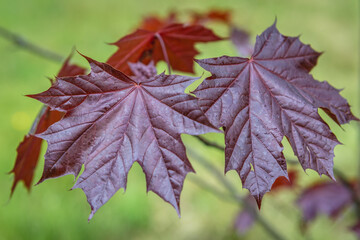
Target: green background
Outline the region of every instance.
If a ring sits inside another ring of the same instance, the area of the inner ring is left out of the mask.
[[[27,52],[5,40],[0,38],[0,175],[0,239],[237,239],[233,229],[233,221],[239,209],[236,204],[224,201],[196,185],[194,174],[190,174],[185,183],[181,199],[182,216],[180,220],[173,208],[153,193],[146,194],[145,178],[139,165],[135,164],[130,173],[126,194],[121,190],[95,214],[89,224],[86,219],[91,210],[81,189],[70,191],[74,178],[70,176],[49,180],[33,188],[29,195],[21,182],[10,201],[9,197],[13,176],[6,173],[12,169],[16,155],[16,147],[28,131],[41,106],[39,102],[23,96],[46,90],[50,86],[47,77],[53,77],[58,72],[60,65]],[[292,0],[252,1],[228,0],[184,0],[180,1],[166,0],[149,1],[131,0],[108,0],[104,1],[74,0],[51,1],[47,0],[0,0],[0,25],[43,47],[65,56],[69,54],[74,46],[82,53],[103,62],[115,51],[115,47],[105,44],[117,40],[137,27],[143,17],[153,13],[164,17],[171,9],[184,12],[188,10],[205,11],[211,9],[231,9],[235,24],[251,32],[252,40],[277,19],[277,26],[283,34],[293,36],[301,34],[301,41],[310,44],[316,51],[325,51],[312,73],[317,80],[326,80],[337,88],[344,88],[342,93],[353,107],[353,112],[359,117],[358,91],[359,47],[358,43],[359,15],[359,2],[354,0]],[[354,223],[353,209],[349,208],[341,218],[332,221],[323,216],[310,224],[305,235],[300,234],[300,212],[294,205],[298,191],[286,191],[265,196],[260,214],[270,222],[274,228],[290,239],[357,239],[347,228]],[[335,149],[335,166],[346,173],[349,178],[356,177],[358,168],[358,127],[355,121],[345,125],[342,129],[326,118],[335,133],[343,144]],[[194,148],[223,172],[224,158],[222,153],[205,147],[190,136],[183,136],[186,146]],[[198,45],[202,53],[198,58],[216,57],[222,55],[237,55],[229,41]],[[191,159],[198,177],[215,186],[221,186],[214,177],[198,164],[195,159]],[[242,238],[251,239],[269,239],[269,235],[257,224]],[[304,173],[298,165],[301,187],[320,179],[316,173],[310,170]],[[236,187],[240,194],[247,194],[235,172],[229,172],[226,176]],[[215,31],[225,37],[228,29],[219,24],[213,24]],[[86,67],[86,61],[76,54],[72,61]],[[36,171],[35,181],[39,180],[43,165],[43,158]],[[208,136],[222,143],[222,135],[213,134]],[[290,147],[286,144],[286,156],[292,157]],[[159,64],[159,71],[165,70],[165,64]],[[204,73],[197,66],[197,75]]]

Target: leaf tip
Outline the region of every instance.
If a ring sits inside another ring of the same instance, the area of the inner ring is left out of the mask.
[[[179,203],[178,201],[176,205],[173,205],[177,213],[179,220],[181,217],[181,215]]]
[[[90,63],[92,63],[96,61],[91,58],[86,56],[77,50],[76,51],[77,53],[83,57]]]
[[[28,94],[24,96],[31,98],[38,100],[38,94]]]
[[[92,208],[91,212],[88,218],[88,223],[90,223],[90,221],[93,217],[96,211]]]
[[[45,177],[44,172],[42,176],[40,179],[34,186],[36,186],[40,184],[44,181],[46,180],[46,175]]]
[[[259,195],[253,197],[255,198],[259,211],[261,209],[262,197]]]
[[[277,21],[277,16],[275,14],[275,17],[274,22],[272,26],[274,26],[276,29]]]

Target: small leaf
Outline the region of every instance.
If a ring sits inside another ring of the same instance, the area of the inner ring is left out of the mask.
[[[288,173],[288,180],[287,178],[282,176],[276,179],[271,188],[271,192],[273,192],[282,189],[288,188],[292,188],[296,186],[297,184],[297,178],[298,180],[297,172],[294,170],[289,170]]]
[[[332,182],[327,182],[325,183],[320,183],[308,188],[302,193],[297,201],[297,203],[301,209],[303,214],[303,219],[307,222],[312,220],[320,214],[324,214],[330,217],[335,217],[347,206],[352,203],[352,193],[349,188],[341,184]]]
[[[192,22],[192,24],[200,24],[202,25],[210,21],[212,21],[224,23],[230,25],[231,23],[231,12],[228,10],[223,10],[213,9],[209,11],[202,13],[194,12],[196,11],[191,12]]]
[[[27,189],[30,190],[36,166],[37,166],[41,149],[42,140],[34,135],[42,132],[46,130],[49,126],[58,121],[62,118],[63,114],[57,111],[51,111],[49,107],[44,106],[39,114],[32,127],[29,133],[25,136],[23,140],[19,145],[17,149],[17,156],[13,170],[10,172],[15,174],[13,185],[12,186],[11,193],[12,195],[19,181],[23,181]],[[71,54],[65,61],[58,74],[58,77],[69,76],[73,76],[85,73],[85,69],[75,65],[69,63],[71,56]]]
[[[145,17],[140,25],[139,29],[141,29],[155,32],[169,25],[177,22],[177,13],[175,12],[170,12],[165,18],[161,18],[156,16],[151,16]]]
[[[119,49],[108,59],[107,63],[126,74],[131,74],[128,64],[128,62],[134,63],[139,61],[146,64],[153,60],[155,64],[162,60],[169,61],[169,63],[174,70],[193,73],[193,58],[198,52],[193,45],[196,43],[222,40],[210,30],[200,25],[194,25],[172,24],[164,27],[158,30],[154,31],[139,29],[114,43]]]

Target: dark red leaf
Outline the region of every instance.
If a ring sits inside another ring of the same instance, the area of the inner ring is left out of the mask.
[[[203,68],[211,72],[212,76],[206,79],[194,92],[199,100],[202,109],[213,125],[225,128],[226,157],[225,170],[236,170],[240,176],[244,187],[250,190],[260,206],[263,195],[270,190],[272,185],[276,179],[282,176],[287,177],[287,169],[281,142],[284,136],[288,139],[303,168],[309,168],[333,178],[333,149],[339,143],[327,124],[322,120],[318,113],[318,107],[325,108],[337,117],[340,123],[347,122],[354,119],[346,100],[340,96],[337,90],[325,82],[318,82],[308,73],[315,65],[320,54],[315,51],[308,45],[301,43],[298,38],[282,36],[274,25],[257,37],[254,53],[250,59],[246,58],[224,56],[219,58],[196,60]]]
[[[34,134],[42,132],[46,130],[48,126],[61,119],[62,114],[56,111],[52,111],[47,107],[43,107],[43,108],[39,115],[39,119],[33,127],[34,131],[25,136],[23,140],[19,145],[17,149],[17,156],[15,164],[13,170],[10,172],[15,174],[13,184],[11,189],[11,193],[13,193],[15,189],[18,182],[22,180],[29,191],[30,191],[35,169],[37,165],[41,148],[42,139],[38,138],[33,135]]]
[[[78,75],[82,75],[85,74],[86,70],[86,69],[74,64],[70,64],[70,59],[72,55],[70,55],[65,61],[58,74],[57,73],[57,77],[74,76]]]
[[[317,184],[305,190],[300,196],[297,202],[303,213],[303,218],[305,222],[313,220],[316,216],[320,214],[324,214],[330,217],[335,217],[347,206],[352,202],[352,193],[349,188],[341,184],[333,182],[328,182],[324,183]]]
[[[141,165],[146,176],[147,184],[147,191],[151,190],[175,207],[179,214],[179,201],[184,179],[188,172],[194,171],[186,156],[185,148],[180,137],[181,133],[197,135],[209,132],[220,132],[211,125],[201,111],[196,98],[184,93],[184,89],[197,78],[162,74],[149,78],[130,78],[106,64],[87,58],[92,69],[91,74],[75,77],[58,78],[56,83],[48,90],[42,93],[30,96],[50,106],[53,110],[66,111],[64,118],[50,127],[38,136],[48,141],[48,148],[45,157],[45,167],[41,182],[49,178],[53,178],[70,174],[77,176],[84,163],[85,169],[73,188],[80,188],[85,192],[92,209],[90,217],[121,188],[125,189],[129,170],[135,161]]]
[[[151,31],[155,32],[169,25],[177,22],[177,14],[174,12],[170,12],[168,16],[164,18],[162,18],[155,16],[151,16],[145,17],[139,28],[140,29]]]
[[[32,128],[29,133],[25,136],[23,140],[19,145],[17,149],[17,156],[15,164],[13,169],[10,173],[14,173],[14,180],[11,191],[11,195],[15,189],[18,182],[22,180],[28,190],[30,190],[34,174],[34,172],[38,162],[41,149],[42,140],[34,135],[42,132],[46,130],[49,126],[58,121],[62,118],[63,114],[57,111],[51,111],[49,107],[44,106],[33,124]],[[78,66],[70,64],[69,62],[71,55],[64,63],[58,74],[59,77],[68,76],[73,76],[85,73],[85,69]]]
[[[358,222],[349,229],[354,232],[359,240],[360,238],[360,221]]]
[[[147,65],[144,64],[140,62],[136,63],[129,63],[129,66],[133,74],[132,79],[136,80],[136,82],[143,82],[150,78],[155,76],[157,75],[157,71],[155,66],[153,62],[151,62]]]
[[[296,186],[297,178],[297,172],[294,170],[289,170],[288,173],[288,180],[286,177],[282,176],[276,179],[271,188],[271,192],[281,189],[287,188],[291,188],[295,186]]]
[[[192,12],[191,11],[192,23],[195,24],[204,24],[210,21],[215,21],[227,24],[231,24],[231,12],[228,10],[218,10],[214,9],[204,13]]]
[[[193,73],[193,58],[199,52],[195,49],[194,44],[200,42],[207,42],[216,41],[221,39],[210,30],[200,25],[193,25],[189,26],[181,24],[171,24],[157,31],[152,31],[140,29],[122,38],[113,44],[120,48],[108,59],[107,63],[126,74],[131,74],[128,64],[128,62],[142,62],[146,64],[153,60],[155,64],[159,61],[168,59],[171,66],[174,70]]]

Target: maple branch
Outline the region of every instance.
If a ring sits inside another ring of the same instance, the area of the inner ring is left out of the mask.
[[[203,189],[211,193],[215,196],[221,200],[234,203],[234,202],[237,203],[239,202],[233,198],[232,195],[229,194],[222,191],[210,184],[205,181],[201,178],[195,175],[190,175],[190,177],[188,180],[196,185],[202,189]]]
[[[165,61],[166,61],[168,69],[169,75],[171,75],[171,70],[170,63],[167,53],[165,44],[163,40],[163,39],[160,34],[156,33],[155,36],[159,41],[161,46]]]
[[[224,176],[219,170],[200,155],[198,154],[194,151],[188,148],[189,155],[190,155],[213,174],[222,184],[228,192],[232,198],[238,202],[241,205],[250,211],[251,213],[257,221],[268,233],[273,239],[281,240],[285,240],[285,238],[272,227],[262,216],[258,214],[257,209],[252,206],[245,198],[238,194],[236,189],[235,188]]]
[[[24,49],[41,57],[57,62],[62,62],[64,58],[63,56],[59,55],[56,53],[43,48],[28,41],[24,38],[23,37],[4,28],[0,26],[0,37],[1,37]]]
[[[219,150],[224,151],[224,147],[212,141],[210,141],[204,137],[196,135],[192,136],[196,138],[200,141],[205,145],[211,147],[215,148]]]

